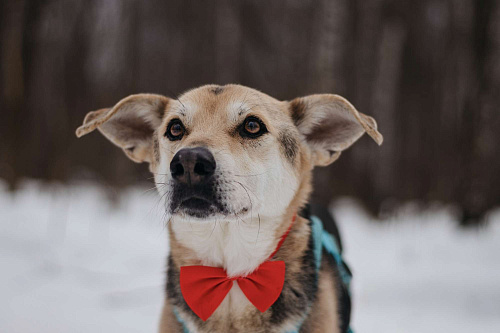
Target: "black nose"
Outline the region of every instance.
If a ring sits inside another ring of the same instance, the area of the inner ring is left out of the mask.
[[[211,177],[214,173],[216,166],[215,160],[212,154],[208,149],[201,147],[194,148],[185,148],[178,151],[173,158],[170,164],[170,169],[172,176],[177,182],[189,185],[193,185],[202,183]]]

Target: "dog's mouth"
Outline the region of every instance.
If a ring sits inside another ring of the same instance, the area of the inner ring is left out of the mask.
[[[206,218],[215,214],[226,212],[223,206],[216,198],[211,191],[191,191],[183,189],[184,190],[174,191],[174,199],[171,203],[171,210],[173,214],[178,214],[198,218]]]
[[[232,193],[225,193],[218,188],[215,182],[192,186],[187,186],[180,184],[174,184],[171,194],[171,198],[168,204],[168,210],[173,215],[177,215],[180,217],[202,219],[224,217],[236,215],[240,218],[244,217],[249,211],[249,207],[234,207],[228,204],[223,200]]]
[[[185,208],[192,209],[208,209],[212,205],[210,201],[207,200],[202,198],[193,197],[185,200],[181,203],[181,206]]]
[[[187,215],[191,217],[203,218],[207,217],[212,214],[216,210],[215,205],[212,201],[205,198],[195,196],[191,196],[178,201],[175,205],[172,205],[171,209],[174,214]]]

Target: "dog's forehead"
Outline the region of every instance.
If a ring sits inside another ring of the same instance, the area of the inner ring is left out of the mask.
[[[272,121],[283,116],[281,102],[259,91],[246,87],[238,85],[229,85],[223,86],[209,85],[197,88],[187,92],[178,98],[180,106],[179,112],[190,122],[222,121],[221,125],[224,123],[231,123],[238,122],[247,114],[251,112],[258,112],[267,118]]]

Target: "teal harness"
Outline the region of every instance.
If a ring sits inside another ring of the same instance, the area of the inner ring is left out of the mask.
[[[315,216],[310,216],[311,223],[311,227],[314,246],[313,252],[314,252],[317,273],[320,271],[321,265],[323,249],[333,257],[336,263],[341,279],[347,290],[349,290],[350,282],[352,277],[349,271],[347,270],[335,239],[332,235],[323,229],[323,225],[320,219]],[[174,308],[174,313],[178,321],[182,324],[184,333],[190,333],[186,325],[175,309]],[[288,331],[285,333],[298,333],[307,315],[306,314],[299,322],[294,330]],[[345,333],[353,333],[352,329],[349,327]]]
[[[320,271],[323,248],[328,253],[334,257],[342,282],[348,292],[350,289],[350,284],[352,277],[351,273],[347,269],[340,252],[339,247],[334,237],[324,229],[321,220],[315,216],[310,216],[312,233],[314,244],[314,253],[316,261],[316,268],[318,272]],[[287,332],[288,333],[298,333],[300,329],[301,324],[295,331]],[[349,326],[346,333],[353,333],[353,331]]]

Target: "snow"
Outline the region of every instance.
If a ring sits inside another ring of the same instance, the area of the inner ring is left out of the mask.
[[[350,263],[354,277],[353,293],[354,299],[353,326],[360,332],[498,332],[500,327],[500,225],[500,214],[491,214],[488,227],[482,230],[459,230],[450,210],[442,209],[418,213],[405,211],[385,221],[372,221],[349,201],[337,202],[333,211],[340,225],[344,243],[346,260]]]
[[[155,332],[163,301],[162,295],[167,249],[167,238],[154,190],[145,194],[143,189],[131,189],[126,191],[116,207],[111,207],[103,191],[96,187],[56,187],[49,191],[40,188],[35,184],[31,184],[13,195],[2,192],[0,196],[0,310],[0,332]]]
[[[130,188],[123,191],[118,202],[111,204],[102,188],[95,185],[44,185],[31,181],[14,193],[7,192],[5,185],[0,182],[0,332],[155,332],[162,307],[168,241],[156,192],[141,188]],[[352,293],[354,297],[353,326],[357,332],[496,332],[500,326],[500,232],[500,213],[491,213],[489,225],[481,230],[465,231],[457,228],[451,210],[443,208],[417,212],[407,209],[384,221],[373,221],[349,199],[336,202],[333,210],[341,229],[347,259],[354,273]]]

